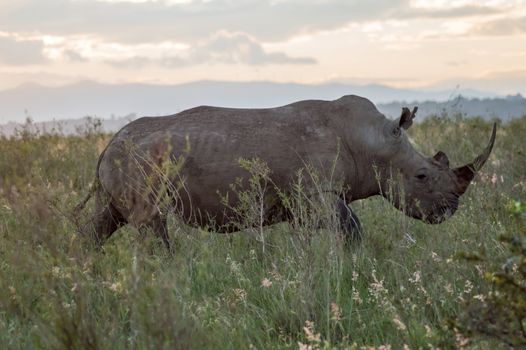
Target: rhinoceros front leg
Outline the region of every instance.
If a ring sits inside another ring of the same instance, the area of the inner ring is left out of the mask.
[[[151,220],[144,224],[139,227],[139,231],[144,235],[147,231],[151,231],[158,237],[162,239],[165,246],[169,252],[173,252],[172,251],[169,238],[167,223],[167,219],[166,215],[160,214],[156,214]]]
[[[340,226],[348,242],[361,240],[362,234],[362,230],[360,222],[358,218],[354,213],[349,206],[345,201],[340,199],[337,203],[337,211],[340,223]]]

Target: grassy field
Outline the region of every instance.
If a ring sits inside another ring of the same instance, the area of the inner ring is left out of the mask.
[[[40,136],[22,132],[17,139],[0,139],[0,348],[5,349],[142,349],[203,348],[380,349],[498,349],[506,347],[491,339],[463,334],[448,326],[453,320],[462,318],[470,301],[483,299],[491,287],[483,278],[484,271],[499,267],[506,257],[506,247],[498,239],[500,235],[521,230],[522,222],[513,217],[510,207],[526,202],[526,117],[499,126],[494,152],[462,200],[460,208],[451,219],[440,225],[428,225],[408,218],[381,198],[372,198],[352,204],[364,227],[364,241],[351,247],[345,247],[335,230],[307,226],[293,228],[284,223],[264,229],[264,244],[249,234],[218,235],[178,225],[175,217],[170,218],[170,235],[176,250],[175,256],[169,256],[160,242],[153,237],[142,238],[130,227],[121,228],[106,244],[102,252],[79,243],[70,214],[72,208],[88,190],[99,154],[111,137],[91,129],[81,136]],[[475,119],[470,120],[434,118],[413,126],[408,132],[418,150],[430,155],[441,149],[446,152],[455,166],[466,163],[482,150],[490,136],[491,124]],[[485,262],[471,263],[454,258],[461,252],[482,252],[491,259]]]

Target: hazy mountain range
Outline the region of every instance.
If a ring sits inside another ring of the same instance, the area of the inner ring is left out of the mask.
[[[503,97],[489,92],[465,89],[437,90],[423,90],[400,89],[379,85],[360,85],[333,83],[319,85],[287,84],[267,82],[218,82],[206,81],[175,85],[126,84],[116,85],[101,84],[88,81],[60,87],[49,87],[33,84],[26,84],[11,90],[0,91],[0,133],[11,135],[16,127],[28,117],[35,121],[37,126],[48,131],[59,128],[65,133],[76,132],[86,121],[80,118],[88,116],[104,119],[102,126],[105,131],[115,131],[136,116],[173,114],[185,109],[200,105],[208,105],[255,108],[260,107],[273,107],[305,99],[315,99],[332,100],[348,94],[354,94],[366,97],[373,101],[383,113],[391,117],[399,116],[401,106],[419,105],[419,116],[424,117],[431,114],[461,114],[489,118],[498,117],[505,120],[526,115],[526,100],[520,95]],[[48,122],[53,120],[61,122]]]

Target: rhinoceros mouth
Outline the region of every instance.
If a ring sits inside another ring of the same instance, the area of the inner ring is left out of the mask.
[[[439,224],[443,222],[454,214],[458,207],[458,201],[451,201],[447,205],[443,205],[435,209],[433,213],[427,216],[423,219],[426,223],[431,224]]]
[[[450,213],[449,215],[447,214],[440,215],[432,214],[434,215],[430,215],[424,218],[424,221],[428,224],[439,224],[443,222],[452,215]]]

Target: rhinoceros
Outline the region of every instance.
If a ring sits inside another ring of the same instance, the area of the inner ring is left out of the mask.
[[[413,148],[405,132],[412,124],[418,109],[403,108],[400,117],[395,120],[388,119],[366,98],[350,95],[332,101],[306,100],[275,108],[257,109],[242,109],[201,106],[168,116],[156,117],[144,117],[131,122],[116,133],[100,156],[96,171],[97,184],[78,207],[84,207],[92,193],[96,194],[95,212],[89,224],[97,242],[101,243],[122,225],[129,224],[141,230],[153,230],[169,248],[166,214],[160,209],[158,193],[166,192],[166,181],[177,183],[184,181],[184,186],[176,188],[180,215],[187,224],[211,227],[218,231],[230,231],[232,218],[220,195],[231,192],[233,183],[251,175],[239,165],[239,159],[258,159],[268,165],[273,186],[285,192],[290,191],[298,170],[310,163],[322,172],[331,169],[331,176],[345,184],[345,190],[336,197],[334,207],[344,232],[349,235],[356,235],[361,229],[358,219],[349,206],[350,202],[377,195],[383,195],[408,216],[433,224],[441,223],[458,209],[459,199],[489,156],[495,142],[496,128],[495,124],[488,145],[472,163],[451,169],[447,155],[440,151],[432,157],[423,156]],[[265,225],[287,220],[287,215],[275,214],[285,212],[275,191],[269,191],[264,212]],[[155,169],[168,159],[184,159],[174,179],[156,174]],[[403,191],[389,192],[389,178],[398,173]]]

